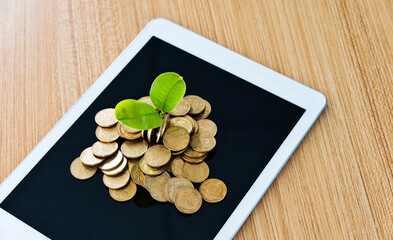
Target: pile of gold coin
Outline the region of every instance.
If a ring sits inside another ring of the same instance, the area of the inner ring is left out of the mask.
[[[103,183],[109,190],[110,195],[115,201],[124,202],[133,198],[137,191],[137,184],[149,191],[152,198],[159,202],[172,202],[181,213],[190,214],[197,212],[202,205],[202,199],[209,203],[216,203],[221,201],[225,198],[227,191],[226,185],[219,179],[212,178],[208,179],[210,172],[208,165],[204,161],[209,153],[216,145],[215,136],[217,132],[217,125],[211,120],[207,119],[212,110],[209,102],[195,95],[188,95],[183,98],[174,110],[164,116],[163,124],[158,128],[146,130],[133,129],[118,122],[115,116],[115,109],[111,108],[103,109],[96,114],[95,121],[98,126],[95,133],[98,140],[91,146],[82,151],[81,155],[73,161],[70,167],[71,175],[80,180],[85,180],[94,176],[99,168],[103,174]],[[138,99],[155,107],[148,96]],[[200,184],[199,191],[195,189],[194,184]]]

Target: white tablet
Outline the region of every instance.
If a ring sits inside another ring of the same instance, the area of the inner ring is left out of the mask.
[[[0,239],[167,239],[229,239],[233,237],[265,192],[326,105],[326,98],[321,93],[267,68],[165,19],[154,19],[135,39],[37,146],[0,186]],[[170,71],[182,75],[187,85],[186,95],[193,94],[201,96],[212,104],[212,114],[208,117],[217,123],[216,148],[207,160],[210,170],[210,178],[218,178],[227,184],[227,196],[222,202],[214,204],[204,202],[200,210],[192,215],[181,214],[172,204],[154,202],[146,190],[139,188],[135,197],[131,201],[120,203],[113,200],[102,182],[102,173],[97,173],[92,179],[85,181],[76,180],[69,172],[70,164],[86,148],[96,141],[94,116],[101,109],[114,106],[123,99],[137,99],[148,94],[151,83],[158,74]]]

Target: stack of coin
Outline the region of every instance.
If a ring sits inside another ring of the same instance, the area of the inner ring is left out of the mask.
[[[115,110],[111,108],[104,109],[96,114],[95,119],[98,126],[96,130],[97,141],[90,147],[85,149],[79,157],[73,161],[70,168],[73,176],[78,179],[83,180],[93,177],[99,167],[103,175],[103,182],[109,189],[110,196],[115,200],[121,202],[130,200],[137,193],[137,184],[149,191],[152,198],[160,202],[169,202],[174,203],[177,209],[186,214],[195,213],[202,205],[202,199],[210,203],[215,203],[224,199],[227,191],[225,184],[217,179],[207,179],[210,173],[209,167],[204,161],[209,153],[216,145],[215,136],[217,132],[217,127],[215,123],[207,118],[211,112],[211,106],[208,101],[194,95],[184,96],[173,111],[164,115],[162,125],[156,129],[142,130],[135,129],[118,122],[115,116]],[[148,96],[138,99],[155,107]],[[200,184],[199,192],[194,188],[194,184]]]
[[[134,159],[142,157],[144,153],[147,149],[149,145],[141,138],[141,130],[134,129],[118,122],[115,116],[115,109],[111,108],[100,110],[96,115],[95,120],[98,126],[95,133],[98,141],[83,151],[80,157],[75,160],[71,165],[71,172],[74,177],[78,179],[87,179],[93,177],[98,168],[103,172],[103,184],[108,187],[110,196],[114,199],[121,202],[129,200],[135,195],[137,189],[135,184],[131,179],[129,162]],[[120,138],[125,140],[121,145],[120,150],[118,141]]]
[[[163,120],[163,122],[160,127],[155,128],[146,130],[142,130],[141,133],[142,138],[146,140],[151,145],[159,143],[162,138],[163,134],[165,131],[168,125],[169,117],[170,117],[169,114],[165,114]]]

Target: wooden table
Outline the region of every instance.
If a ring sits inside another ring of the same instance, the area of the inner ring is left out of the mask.
[[[114,1],[58,1],[54,0],[28,1],[3,0],[0,4],[0,124],[0,183],[4,180],[136,36],[149,21],[157,17],[165,17],[247,57],[324,93],[329,101],[327,107],[238,233],[235,239],[387,239],[393,236],[393,29],[393,3],[389,0],[359,0],[327,1],[323,0],[251,1],[185,1],[148,1],[144,0]]]

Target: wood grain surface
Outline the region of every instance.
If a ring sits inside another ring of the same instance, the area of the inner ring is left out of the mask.
[[[0,183],[5,179],[147,24],[153,18],[164,17],[270,68],[326,94],[328,101],[327,107],[238,233],[235,239],[390,239],[393,235],[393,41],[393,5],[391,0],[352,0],[340,1],[314,0],[204,1],[200,0],[156,1],[149,0],[109,1],[2,0],[0,4],[0,142]]]

